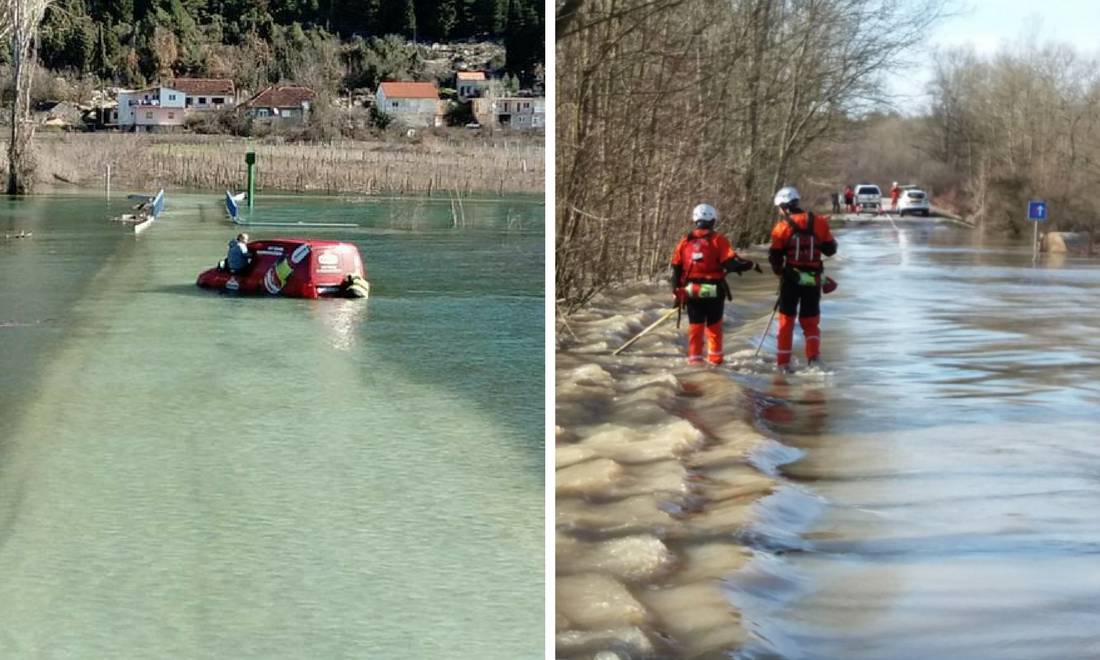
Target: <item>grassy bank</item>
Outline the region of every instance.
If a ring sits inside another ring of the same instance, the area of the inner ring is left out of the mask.
[[[247,180],[244,154],[251,148],[257,152],[257,190],[300,192],[391,194],[510,193],[542,193],[544,186],[543,143],[538,136],[454,139],[429,134],[416,139],[384,141],[338,141],[330,143],[290,144],[219,136],[96,133],[82,134],[38,135],[35,140],[36,178],[42,184],[68,183],[84,186],[103,186],[107,165],[111,166],[113,189],[149,190],[164,186],[212,189],[243,189]]]

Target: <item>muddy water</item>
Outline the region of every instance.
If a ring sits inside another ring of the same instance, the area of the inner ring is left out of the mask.
[[[760,360],[752,356],[770,315],[774,283],[763,277],[733,279],[736,301],[727,307],[727,366],[721,370],[683,368],[683,341],[668,324],[619,359],[605,353],[655,318],[668,295],[643,286],[596,304],[564,330],[558,377],[559,652],[613,650],[623,657],[710,656],[733,652],[744,658],[1084,658],[1100,656],[1100,575],[1093,566],[1100,547],[1100,448],[1100,315],[1100,263],[1083,259],[1044,257],[1033,266],[1029,247],[935,221],[859,222],[837,230],[842,250],[829,266],[841,287],[824,301],[824,370],[774,375],[774,325]],[[649,443],[659,444],[665,453],[628,456]],[[562,474],[567,468],[577,477],[563,493]],[[700,551],[710,541],[723,543],[726,552]],[[600,603],[599,617],[581,609],[587,601]],[[745,489],[737,498],[724,493],[736,485]]]
[[[857,227],[841,232],[843,258],[832,266],[843,287],[826,306],[826,353],[831,373],[821,377],[795,377],[771,394],[758,394],[757,425],[805,455],[782,470],[792,489],[819,498],[820,516],[801,527],[802,539],[789,553],[763,553],[734,579],[734,598],[751,621],[755,641],[744,650],[745,657],[850,658],[996,657],[1001,658],[1079,658],[1100,656],[1100,575],[1094,568],[1100,545],[1100,446],[1100,315],[1100,262],[1047,255],[1033,265],[1029,246],[982,239],[979,233],[921,222]]]
[[[78,195],[33,197],[0,205],[0,233],[32,233],[0,244],[0,657],[535,658],[543,650],[543,212],[536,200],[465,202],[465,222],[456,227],[447,201],[266,197],[259,201],[253,218],[281,222],[355,222],[357,228],[255,227],[252,237],[307,236],[356,242],[366,263],[373,294],[368,301],[245,298],[200,291],[194,277],[217,262],[237,228],[225,221],[219,194],[170,194],[164,216],[138,237],[107,217],[125,210],[128,202]]]

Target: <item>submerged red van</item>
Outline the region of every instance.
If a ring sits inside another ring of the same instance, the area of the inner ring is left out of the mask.
[[[361,257],[355,245],[346,242],[299,239],[273,239],[248,242],[248,249],[253,258],[248,269],[239,273],[232,273],[222,264],[199,274],[196,283],[199,287],[244,294],[274,295],[303,298],[336,297],[366,298],[370,293]]]

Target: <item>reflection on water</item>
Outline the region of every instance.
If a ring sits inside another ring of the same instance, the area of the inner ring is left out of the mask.
[[[360,300],[332,300],[313,306],[310,311],[311,315],[319,320],[330,337],[331,345],[335,349],[348,352],[354,348],[358,337],[357,329],[366,319],[369,305]]]
[[[756,391],[757,423],[806,455],[782,469],[792,488],[808,488],[827,503],[814,522],[791,527],[805,538],[805,551],[777,555],[762,552],[734,578],[735,600],[751,623],[753,641],[742,650],[742,657],[841,658],[1083,658],[1100,656],[1100,576],[1094,565],[1100,542],[1095,513],[1100,507],[1100,420],[1100,315],[1100,263],[1064,257],[1031,263],[1030,247],[1003,243],[963,230],[916,222],[853,228],[840,232],[841,256],[831,267],[842,288],[823,306],[824,354],[832,373],[823,378],[799,377]]]
[[[109,221],[102,201],[76,197],[31,198],[0,209],[0,225],[33,228],[34,239],[0,245],[0,579],[0,657],[305,657],[538,658],[543,646],[542,251],[541,208],[529,202],[465,203],[469,227],[451,229],[446,203],[416,202],[417,231],[392,231],[387,218],[400,214],[401,202],[346,204],[329,198],[294,202],[296,213],[269,201],[256,209],[279,217],[334,218],[351,213],[362,228],[317,232],[318,237],[356,241],[374,284],[370,301],[244,298],[197,290],[195,275],[222,257],[236,227],[202,209],[219,204],[218,197],[174,195],[159,222],[137,239]],[[511,355],[503,362],[495,333],[478,327],[482,318],[507,318]],[[530,222],[503,232],[510,210]],[[303,233],[255,228],[253,238]]]

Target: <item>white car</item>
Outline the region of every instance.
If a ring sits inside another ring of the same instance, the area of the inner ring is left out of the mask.
[[[882,196],[881,191],[878,186],[871,184],[857,184],[855,191],[855,203],[860,214],[865,211],[876,212],[881,212]]]
[[[924,217],[928,217],[930,213],[930,203],[927,194],[922,190],[915,188],[909,187],[901,192],[897,206],[897,211],[900,217],[908,214],[918,214]]]

